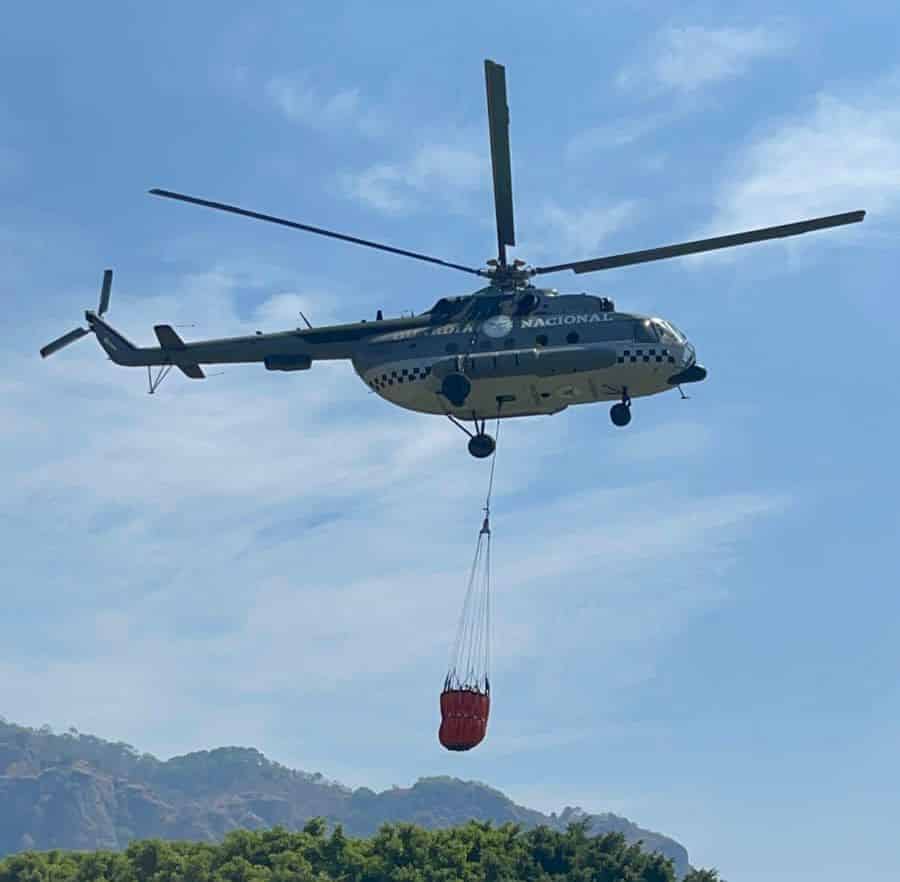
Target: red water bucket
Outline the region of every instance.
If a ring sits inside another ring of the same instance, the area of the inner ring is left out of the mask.
[[[454,751],[466,751],[478,745],[485,738],[490,706],[490,698],[488,693],[473,689],[446,689],[441,693],[440,704],[442,720],[439,731],[439,740],[444,748]]]

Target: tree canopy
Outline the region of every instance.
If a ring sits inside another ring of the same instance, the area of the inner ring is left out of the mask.
[[[586,822],[573,824],[563,833],[542,826],[525,832],[513,823],[499,826],[474,821],[462,826],[443,830],[429,830],[409,824],[386,825],[370,838],[348,838],[339,825],[329,832],[322,819],[313,819],[298,833],[279,828],[262,831],[233,830],[218,844],[151,839],[134,841],[122,852],[22,852],[0,861],[0,882],[332,882],[557,882],[676,882],[672,862],[656,853],[646,853],[616,832],[590,836]],[[714,871],[691,871],[684,882],[723,882]]]

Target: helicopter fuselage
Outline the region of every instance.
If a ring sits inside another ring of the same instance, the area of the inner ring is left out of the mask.
[[[349,360],[362,380],[386,401],[411,410],[472,420],[555,413],[575,404],[632,399],[659,393],[706,378],[706,370],[696,364],[694,348],[677,328],[663,319],[618,312],[608,298],[585,294],[563,295],[529,286],[512,292],[489,287],[467,296],[439,301],[430,311],[417,316],[220,339],[184,342],[169,325],[155,326],[160,347],[136,347],[91,310],[84,317],[113,362],[128,366],[176,367],[193,379],[203,379],[202,365],[261,362],[271,371],[304,371],[320,360]]]
[[[498,254],[481,268],[230,204],[158,188],[149,191],[154,195],[245,217],[466,273],[490,284],[472,294],[439,300],[428,312],[385,321],[379,309],[375,320],[315,328],[303,317],[307,327],[279,332],[185,342],[170,324],[153,327],[160,346],[137,347],[105,321],[113,270],[105,271],[97,310],[85,312],[86,327],[77,327],[40,348],[46,358],[92,332],[115,364],[146,367],[151,394],[174,368],[193,380],[204,380],[203,364],[262,363],[269,371],[305,371],[320,360],[349,360],[369,388],[390,403],[415,411],[447,415],[452,421],[473,420],[476,432],[460,426],[470,437],[469,452],[480,459],[492,455],[496,443],[485,431],[486,419],[556,413],[573,404],[614,401],[609,417],[618,428],[631,423],[631,398],[648,396],[704,380],[708,372],[697,363],[694,348],[676,327],[663,319],[618,312],[607,298],[584,294],[564,295],[532,285],[533,278],[565,271],[583,274],[790,237],[863,221],[864,209],[656,247],[534,267],[518,257],[508,261],[507,249],[516,246],[509,139],[509,113],[504,66],[485,59],[485,79]]]
[[[464,316],[456,320],[388,332],[367,338],[351,359],[358,374],[376,393],[392,403],[419,412],[450,415],[466,420],[556,413],[571,405],[653,395],[705,377],[706,371],[695,364],[695,351],[684,335],[664,320],[615,311],[609,299],[588,295],[561,295],[548,291],[535,291],[538,305],[526,315],[510,315],[501,311],[481,320]]]

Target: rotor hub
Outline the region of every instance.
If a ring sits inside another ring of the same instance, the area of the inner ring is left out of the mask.
[[[479,271],[482,275],[490,279],[493,286],[504,290],[517,290],[530,287],[530,280],[535,274],[535,270],[524,261],[517,259],[511,264],[502,263],[494,258],[486,262],[489,269]]]

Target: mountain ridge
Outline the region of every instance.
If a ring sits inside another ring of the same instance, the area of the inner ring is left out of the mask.
[[[687,850],[679,842],[611,813],[592,814],[573,806],[549,815],[520,805],[487,784],[444,776],[419,778],[411,787],[377,791],[364,787],[353,789],[314,773],[289,769],[251,747],[218,747],[161,760],[122,742],[112,742],[71,729],[58,735],[46,726],[37,730],[0,720],[0,856],[30,849],[123,849],[132,839],[155,838],[218,841],[232,829],[280,826],[295,831],[312,818],[317,816],[355,836],[371,836],[383,823],[408,822],[432,829],[455,826],[471,819],[563,830],[571,823],[587,820],[593,833],[621,832],[628,842],[643,841],[645,850],[658,851],[672,860],[679,877],[689,870]]]

